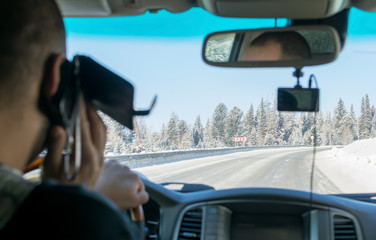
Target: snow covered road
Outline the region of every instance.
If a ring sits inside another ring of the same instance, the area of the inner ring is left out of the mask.
[[[201,158],[133,169],[140,172],[146,176],[152,181],[157,183],[170,182],[199,183],[212,186],[217,189],[244,187],[264,187],[283,188],[309,191],[311,167],[313,152],[312,148],[306,147],[302,148],[294,148],[268,149],[234,153],[217,156]],[[339,193],[344,191],[337,185],[346,185],[346,183],[337,184],[331,179],[333,174],[327,171],[324,173],[321,168],[322,164],[315,168],[314,181],[314,191],[322,194]],[[331,147],[319,147],[317,150],[316,161],[321,163],[328,161],[332,153]],[[333,168],[338,168],[338,166],[330,166]],[[343,177],[339,179],[343,182]],[[338,182],[338,178],[334,179]]]

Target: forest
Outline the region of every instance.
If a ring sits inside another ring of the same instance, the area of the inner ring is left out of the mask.
[[[347,110],[341,97],[333,111],[312,113],[277,112],[276,101],[272,102],[262,99],[256,108],[252,105],[244,112],[236,106],[231,109],[227,108],[225,104],[219,103],[214,110],[211,118],[204,121],[198,115],[193,125],[188,124],[185,120],[181,119],[173,112],[167,123],[163,124],[159,131],[152,131],[142,118],[134,118],[135,129],[132,131],[122,126],[103,114],[100,114],[107,127],[107,140],[105,153],[114,155],[134,153],[192,149],[203,149],[242,146],[265,146],[278,145],[293,146],[300,145],[304,146],[345,145],[357,140],[372,138],[376,137],[376,108],[371,104],[367,93],[361,100],[360,116],[356,116],[353,104]],[[237,142],[233,141],[233,137],[244,137],[247,141]]]

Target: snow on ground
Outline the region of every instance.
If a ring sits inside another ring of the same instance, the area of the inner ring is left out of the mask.
[[[369,139],[357,141],[342,148],[334,148],[330,151],[324,152],[318,154],[327,154],[327,157],[317,159],[326,159],[324,160],[318,160],[316,166],[344,193],[357,193],[376,192],[376,139]]]

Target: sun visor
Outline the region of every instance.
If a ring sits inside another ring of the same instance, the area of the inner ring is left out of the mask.
[[[86,17],[98,17],[107,16],[111,15],[112,12],[107,0],[56,0],[56,2],[60,10],[65,17],[75,16]]]
[[[342,10],[349,5],[347,0],[269,0],[265,1],[261,0],[239,0],[235,1],[231,0],[198,0],[201,6],[208,11],[218,16],[233,17],[267,18],[285,18],[298,19],[321,18],[330,16]]]

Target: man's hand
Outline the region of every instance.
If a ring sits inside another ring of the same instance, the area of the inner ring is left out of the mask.
[[[130,170],[127,166],[122,165],[118,162],[114,160],[105,162],[103,167],[102,172],[98,181],[95,187],[96,191],[108,197],[122,210],[126,210],[137,207],[138,205],[146,203],[148,201],[149,197],[148,193],[145,191],[145,187],[138,175]]]
[[[106,139],[106,128],[104,124],[94,108],[86,104],[81,97],[80,102],[81,132],[82,148],[81,168],[73,181],[67,181],[65,177],[63,156],[62,158],[62,152],[65,146],[66,140],[66,135],[64,129],[59,126],[55,126],[51,129],[50,136],[48,140],[48,153],[43,165],[43,170],[42,179],[52,178],[65,183],[74,184],[85,184],[89,189],[93,189],[101,171],[104,159],[104,150]],[[73,166],[74,153],[71,156],[71,166]]]

